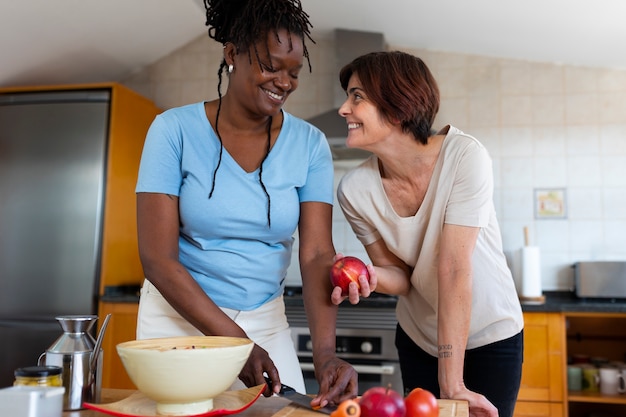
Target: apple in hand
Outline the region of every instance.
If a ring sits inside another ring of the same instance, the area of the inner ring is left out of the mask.
[[[406,417],[439,417],[439,407],[435,396],[430,391],[420,388],[415,388],[404,398],[406,409]]]
[[[406,413],[406,408],[403,396],[389,387],[373,387],[364,392],[359,402],[361,410],[361,417],[405,417]]]
[[[339,286],[342,290],[342,296],[346,296],[350,293],[348,289],[350,282],[355,282],[358,288],[360,289],[360,285],[358,279],[359,275],[365,275],[369,280],[369,274],[365,263],[358,258],[351,256],[346,256],[335,261],[331,268],[330,275],[330,280],[334,287]]]

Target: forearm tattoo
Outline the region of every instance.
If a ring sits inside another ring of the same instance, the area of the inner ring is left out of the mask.
[[[444,345],[439,345],[438,348],[438,357],[441,358],[448,358],[452,356],[452,345],[450,344],[446,344]]]

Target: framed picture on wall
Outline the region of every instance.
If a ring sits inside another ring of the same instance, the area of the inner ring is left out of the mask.
[[[566,193],[566,188],[539,188],[534,190],[534,197],[535,219],[567,219]]]

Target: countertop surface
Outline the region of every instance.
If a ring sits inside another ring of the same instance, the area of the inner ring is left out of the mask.
[[[272,397],[268,398],[261,396],[258,400],[251,405],[248,409],[236,414],[236,416],[247,417],[284,417],[288,416],[293,417],[310,417],[321,416],[322,414],[291,405],[289,401],[278,397]],[[467,417],[469,413],[467,403],[463,401],[443,400],[438,400],[440,408],[440,417]],[[131,390],[106,389],[102,389],[102,403],[108,403],[122,400],[136,391]],[[69,411],[63,412],[62,417],[103,417],[109,414],[107,414],[97,411],[84,409],[86,410]]]
[[[100,297],[100,302],[123,303],[138,303],[141,286],[139,285],[120,285],[118,286],[105,286],[104,292]]]
[[[269,417],[273,415],[278,411],[288,405],[289,401],[279,398],[273,397],[269,398],[261,397],[247,409],[235,415],[245,417],[253,416],[262,417]],[[101,403],[109,403],[121,400],[136,392],[132,390],[108,389],[102,389]],[[83,409],[84,410],[66,411],[61,415],[64,417],[103,417],[108,415],[108,414],[93,410]]]
[[[570,291],[547,291],[543,293],[546,301],[540,304],[536,303],[522,303],[522,310],[525,312],[586,312],[609,313],[626,313],[626,299],[590,298],[578,298],[575,293]],[[341,304],[340,308],[353,308],[357,307],[380,308],[395,308],[397,300],[395,297],[374,297],[376,298],[364,299],[357,305],[352,305],[347,301]],[[297,306],[302,305],[302,296],[293,296],[285,297],[285,304],[288,306]]]
[[[545,303],[522,303],[523,312],[586,312],[609,313],[626,313],[626,299],[596,298],[579,298],[573,291],[544,291]],[[137,303],[139,299],[139,286],[122,286],[120,287],[107,287],[104,294],[99,298],[101,302],[122,303]],[[369,308],[394,309],[397,301],[397,297],[380,295],[363,299],[356,305],[352,305],[347,301],[341,304],[340,308]],[[289,307],[299,307],[303,305],[303,299],[298,289],[287,288],[284,295],[285,305]]]
[[[626,313],[626,299],[592,298],[578,298],[574,292],[566,291],[544,291],[545,303],[539,304],[523,303],[522,308],[524,312],[579,312],[602,313]]]

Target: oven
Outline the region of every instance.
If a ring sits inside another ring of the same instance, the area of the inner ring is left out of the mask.
[[[395,332],[397,321],[395,315],[395,298],[377,302],[362,300],[358,305],[342,304],[339,308],[336,335],[336,352],[338,357],[350,363],[358,373],[359,395],[372,387],[389,385],[398,392],[403,392],[402,383],[397,352],[394,344]],[[312,344],[303,306],[286,304],[286,314],[291,327],[292,337],[304,376],[307,394],[317,394],[319,387],[315,378],[312,357]]]

